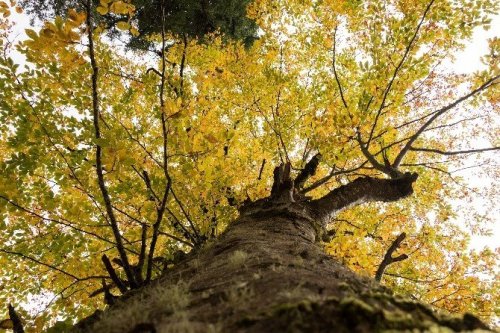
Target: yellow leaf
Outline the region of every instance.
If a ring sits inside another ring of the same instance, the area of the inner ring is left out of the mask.
[[[79,25],[85,20],[86,16],[84,12],[77,12],[76,10],[72,9],[71,8],[68,12],[68,17],[72,23],[72,24],[76,26]]]
[[[123,30],[128,30],[130,28],[130,24],[128,22],[124,21],[119,21],[116,26],[117,26],[118,29]]]
[[[168,99],[165,103],[165,110],[168,115],[171,115],[177,112],[177,106],[174,100],[172,99]]]
[[[125,3],[122,1],[115,1],[117,2],[113,2],[110,7],[110,11],[117,14],[127,14],[129,11],[129,5]]]
[[[108,8],[106,7],[100,6],[99,5],[96,9],[97,12],[102,15],[106,15],[108,12]]]
[[[48,38],[52,38],[53,37],[55,33],[51,29],[45,28],[41,30],[40,34],[44,37]]]
[[[17,13],[21,14],[23,11],[23,9],[21,7],[17,6],[16,5],[15,9]]]
[[[139,32],[136,28],[132,27],[130,30],[130,33],[135,37],[139,36],[140,33]]]
[[[34,40],[36,40],[38,37],[37,33],[34,30],[30,29],[26,29],[25,31],[28,37]]]

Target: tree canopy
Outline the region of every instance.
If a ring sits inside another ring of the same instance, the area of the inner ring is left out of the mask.
[[[59,320],[73,321],[102,306],[103,284],[111,285],[113,292],[137,288],[159,276],[164,268],[173,265],[176,257],[215,239],[237,215],[237,208],[247,201],[266,197],[271,191],[274,166],[288,162],[296,175],[316,163],[312,177],[301,186],[301,194],[316,198],[339,186],[363,176],[398,179],[409,173],[418,173],[413,196],[397,202],[361,205],[332,216],[324,248],[357,273],[373,277],[391,244],[404,231],[406,238],[396,251],[409,257],[387,268],[382,283],[448,312],[471,312],[490,322],[498,321],[498,249],[472,250],[468,245],[472,235],[489,234],[488,215],[474,208],[473,201],[480,196],[490,208],[498,197],[493,187],[481,192],[471,182],[456,176],[456,171],[473,166],[482,176],[497,177],[492,152],[498,148],[499,57],[500,39],[489,40],[490,52],[482,58],[484,68],[471,74],[455,73],[448,64],[469,40],[475,28],[487,28],[499,5],[497,1],[475,0],[269,1],[208,1],[214,10],[206,12],[213,25],[201,27],[188,11],[205,2],[183,1],[158,2],[101,0],[99,4],[88,1],[56,13],[62,14],[26,31],[26,40],[12,41],[10,12],[24,10],[11,2],[0,1],[0,214],[0,303],[14,303],[35,333]],[[125,48],[137,35],[150,43],[146,50]],[[108,15],[118,18],[111,24],[120,32],[120,39],[109,39],[110,21],[99,17]],[[186,15],[172,21],[167,3]],[[28,311],[27,304],[37,299],[43,303],[39,311]],[[259,26],[259,37],[250,45],[246,37],[253,36]]]

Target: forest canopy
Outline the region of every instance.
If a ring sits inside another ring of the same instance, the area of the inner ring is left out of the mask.
[[[301,186],[303,195],[318,198],[333,189],[363,176],[398,179],[408,173],[418,173],[414,195],[398,202],[365,204],[347,209],[332,218],[323,244],[327,251],[360,275],[373,277],[387,249],[403,231],[407,237],[397,250],[409,257],[388,268],[381,282],[394,290],[453,313],[470,312],[491,323],[498,321],[498,249],[470,247],[471,237],[490,235],[498,198],[497,188],[480,185],[480,179],[496,179],[498,158],[499,66],[500,39],[491,39],[480,70],[460,74],[449,64],[472,38],[475,29],[487,29],[500,4],[491,0],[447,0],[297,1],[293,0],[217,1],[22,1],[18,4],[0,0],[0,164],[0,304],[13,304],[35,333],[61,320],[71,323],[103,307],[103,283],[116,293],[144,286],[174,264],[176,257],[213,241],[237,215],[240,205],[270,195],[274,167],[286,162],[297,175],[316,157],[315,173]],[[39,14],[24,38],[13,37],[14,17],[24,12]],[[0,310],[0,320],[8,317],[7,306]]]

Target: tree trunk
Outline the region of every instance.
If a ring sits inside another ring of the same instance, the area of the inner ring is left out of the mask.
[[[438,332],[469,330],[488,327],[468,313],[462,317],[453,317],[435,313],[427,306],[405,297],[393,295],[391,291],[369,278],[360,277],[325,253],[319,243],[326,218],[334,212],[356,202],[375,200],[391,201],[411,194],[411,184],[417,179],[415,174],[396,180],[360,178],[331,192],[323,198],[313,201],[304,199],[290,180],[289,169],[275,171],[275,184],[270,197],[247,205],[241,211],[241,216],[215,241],[192,253],[146,287],[127,293],[105,312],[99,312],[77,325],[75,331],[101,333],[178,332],[379,332],[387,330],[400,331],[417,329],[424,330],[444,328]]]
[[[240,218],[232,223],[228,229],[216,242],[189,256],[149,286],[124,296],[118,303],[89,323],[82,322],[83,332],[264,332],[376,332],[388,329],[398,330],[425,329],[443,326],[455,331],[487,328],[472,315],[466,315],[462,318],[437,315],[427,306],[403,297],[395,296],[387,289],[370,279],[360,277],[326,254],[318,244],[316,227],[307,219],[293,213],[276,210],[270,210],[260,215]]]

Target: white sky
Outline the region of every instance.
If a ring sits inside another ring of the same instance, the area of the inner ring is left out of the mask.
[[[488,31],[477,29],[473,36],[472,42],[468,44],[464,50],[456,55],[456,59],[450,67],[458,73],[471,73],[484,67],[479,58],[488,52],[488,46],[487,39],[495,37],[500,37],[500,15],[496,15],[493,19],[491,27]],[[493,235],[488,237],[486,236],[474,236],[472,237],[470,246],[475,249],[481,249],[487,246],[493,248],[500,247],[500,217],[498,207],[487,207],[487,204],[480,198],[474,198],[473,202],[476,209],[481,212],[491,210],[496,211],[497,214],[493,226]],[[494,186],[499,181],[496,179],[490,179],[474,175],[474,169],[468,169],[456,174],[471,182],[481,187]],[[496,154],[496,159],[499,163],[498,152],[494,152],[489,155]],[[481,143],[481,147],[489,146],[488,143]],[[457,223],[464,224],[458,218]],[[490,212],[490,215],[495,214]]]

